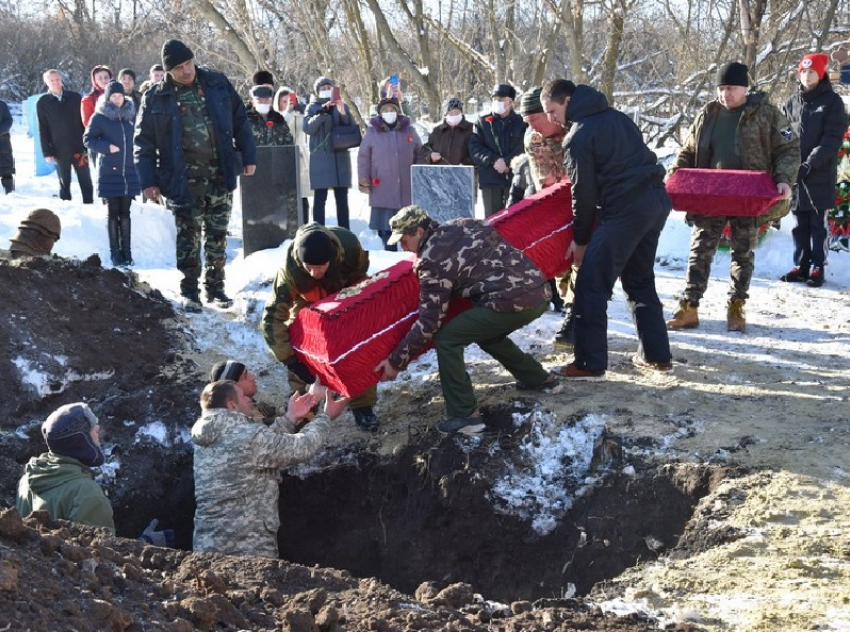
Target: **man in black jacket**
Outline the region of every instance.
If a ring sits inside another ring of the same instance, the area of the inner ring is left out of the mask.
[[[524,136],[527,126],[513,108],[516,91],[511,85],[500,84],[495,86],[492,92],[492,113],[479,118],[469,139],[469,152],[473,162],[478,167],[478,177],[486,218],[503,209],[507,203],[511,185],[512,176],[510,166],[512,160],[524,152]]]
[[[794,192],[792,210],[797,224],[791,232],[794,240],[794,267],[780,279],[789,282],[805,282],[811,287],[820,287],[825,281],[823,269],[826,263],[828,236],[826,214],[834,204],[838,153],[847,125],[847,118],[841,97],[833,91],[827,70],[828,58],[826,54],[814,53],[804,56],[798,65],[799,91],[785,103],[785,114],[794,131],[800,138],[801,163]]]
[[[180,41],[170,39],[162,47],[162,61],[168,77],[144,93],[136,124],[134,157],[145,198],[155,201],[165,197],[177,224],[176,257],[178,270],[182,271],[181,292],[187,311],[200,311],[199,283],[201,272],[200,248],[202,233],[204,240],[206,301],[227,308],[233,303],[224,292],[227,228],[230,218],[232,195],[237,183],[237,150],[242,152],[243,175],[252,176],[256,167],[256,147],[244,105],[231,83],[222,73],[204,68],[196,68],[192,51]]]
[[[672,369],[670,347],[661,304],[655,288],[654,263],[659,237],[671,209],[671,203],[663,184],[664,170],[657,162],[656,155],[646,147],[640,132],[630,117],[610,107],[604,95],[591,87],[561,79],[548,82],[541,94],[541,102],[547,115],[568,130],[563,142],[565,168],[572,185],[572,202],[574,239],[567,254],[578,271],[573,309],[575,314],[575,360],[560,372],[567,379],[603,380],[607,365],[607,303],[619,276],[638,332],[639,346],[631,361],[640,368],[665,371]]]
[[[93,203],[93,189],[86,151],[83,142],[84,127],[81,118],[81,94],[64,89],[62,75],[58,70],[50,69],[42,76],[49,91],[36,101],[37,118],[42,152],[47,162],[55,163],[60,184],[60,199],[70,201],[71,167],[75,171],[85,205]]]

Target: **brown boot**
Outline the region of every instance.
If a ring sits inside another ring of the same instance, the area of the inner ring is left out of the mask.
[[[744,300],[740,299],[735,299],[730,301],[727,307],[727,330],[731,332],[735,331],[744,333],[746,330],[746,321],[744,311]]]
[[[669,330],[691,329],[699,327],[698,310],[695,305],[691,305],[689,301],[685,299],[679,302],[679,310],[676,312],[671,320],[666,321],[666,325]]]

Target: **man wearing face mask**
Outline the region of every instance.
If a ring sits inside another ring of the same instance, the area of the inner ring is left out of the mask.
[[[492,91],[492,113],[478,118],[469,141],[469,151],[473,162],[478,168],[479,187],[482,193],[485,215],[487,217],[505,208],[510,191],[511,178],[510,165],[512,160],[523,152],[523,142],[526,126],[522,119],[513,109],[513,102],[516,96],[516,91],[512,86],[505,84],[497,84]]]
[[[370,228],[376,231],[383,241],[385,250],[395,250],[395,246],[390,247],[387,242],[391,234],[389,219],[401,208],[411,203],[411,183],[410,166],[425,163],[426,153],[416,132],[411,126],[409,117],[400,114],[400,104],[395,97],[381,99],[378,105],[378,116],[372,118],[358,153],[358,181],[360,191],[369,195],[371,209]]]
[[[250,89],[251,101],[246,112],[253,134],[256,146],[278,146],[293,145],[294,141],[288,125],[283,116],[272,108],[274,94],[273,77],[268,71],[260,71],[254,74],[255,85]]]
[[[469,139],[473,131],[473,125],[463,117],[461,100],[452,96],[446,104],[444,121],[432,130],[428,139],[426,149],[430,151],[427,156],[428,162],[432,164],[451,165],[473,165],[469,152]]]
[[[98,420],[87,404],[81,402],[63,405],[51,414],[42,425],[41,430],[49,451],[30,459],[18,484],[16,507],[21,516],[25,517],[35,511],[47,511],[52,519],[60,519],[91,526],[104,527],[115,533],[112,507],[100,487],[93,481],[94,475],[91,468],[104,464],[104,455],[100,445]]]

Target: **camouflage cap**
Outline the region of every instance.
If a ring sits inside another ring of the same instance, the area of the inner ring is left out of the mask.
[[[392,233],[387,242],[389,246],[398,243],[406,231],[413,229],[419,226],[426,220],[430,220],[430,217],[424,209],[416,205],[409,205],[398,211],[389,221],[390,228],[392,229]]]

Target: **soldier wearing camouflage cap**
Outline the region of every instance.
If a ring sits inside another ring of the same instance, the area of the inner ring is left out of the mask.
[[[255,142],[242,100],[225,74],[202,67],[196,67],[193,52],[179,40],[169,40],[162,46],[162,63],[167,76],[143,95],[136,127],[134,156],[140,182],[146,199],[158,201],[164,197],[177,225],[176,254],[177,269],[183,274],[179,289],[187,311],[200,311],[199,282],[203,271],[206,301],[227,308],[233,303],[224,291],[227,231],[231,211],[232,195],[239,175],[252,176],[257,162]],[[241,153],[241,171],[237,172],[237,151]],[[203,268],[200,256],[202,244],[205,258]]]
[[[474,343],[500,363],[517,379],[516,388],[554,393],[559,386],[556,378],[543,368],[537,360],[517,347],[508,335],[538,318],[546,309],[550,296],[546,279],[534,264],[506,241],[489,223],[473,219],[459,219],[441,224],[432,219],[423,208],[412,205],[400,210],[390,221],[392,232],[389,243],[401,243],[403,250],[417,254],[413,269],[420,283],[419,317],[405,337],[387,358],[375,368],[383,381],[392,380],[432,341],[438,356],[440,380],[446,404],[446,418],[436,426],[442,432],[475,432],[485,429],[464,362],[464,349]],[[473,304],[472,308],[445,322],[449,301],[455,297],[467,298]]]
[[[253,407],[249,398],[233,380],[220,380],[206,385],[201,395],[202,416],[192,427],[191,438],[195,445],[193,464],[196,505],[194,524],[193,547],[195,551],[278,558],[277,531],[280,524],[278,501],[281,468],[310,459],[324,443],[329,429],[329,421],[335,419],[349,403],[347,399],[336,400],[328,393],[324,409],[296,432],[296,424],[304,420],[319,400],[314,395],[293,393],[285,415],[278,418],[268,427],[251,417]]]

